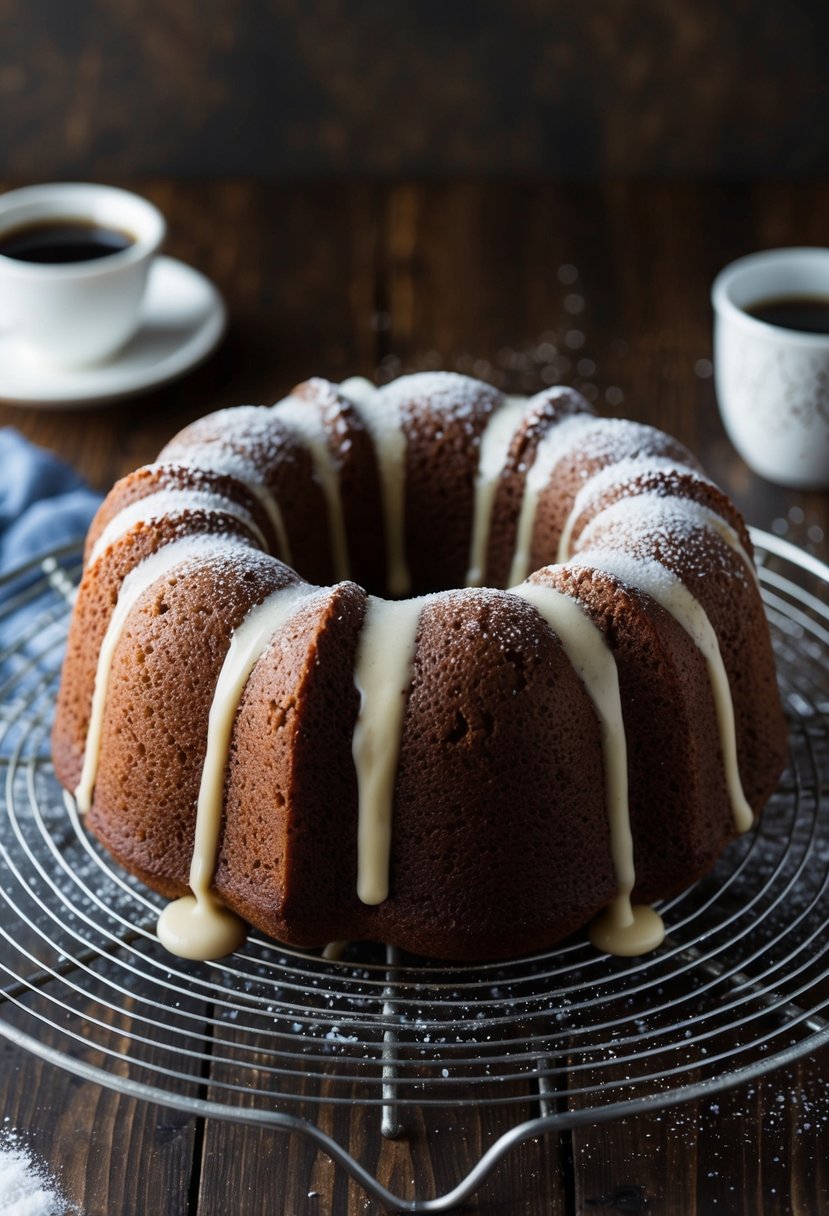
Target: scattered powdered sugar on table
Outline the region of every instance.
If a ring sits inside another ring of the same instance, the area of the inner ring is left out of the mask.
[[[46,1168],[23,1144],[17,1134],[11,1131],[0,1132],[0,1214],[6,1216],[80,1216],[79,1210],[73,1205],[68,1205],[57,1183],[49,1174]]]
[[[558,308],[551,307],[551,327],[530,342],[503,346],[486,358],[462,349],[417,351],[404,359],[393,353],[384,354],[374,372],[374,378],[381,386],[413,372],[439,372],[442,368],[487,382],[507,394],[532,395],[551,385],[566,384],[575,388],[592,403],[602,399],[611,408],[619,408],[625,400],[625,391],[617,384],[611,383],[599,389],[599,362],[604,363],[602,379],[614,378],[614,371],[623,371],[619,365],[629,352],[628,343],[620,338],[612,339],[603,355],[591,349],[589,299],[576,266],[566,262],[558,268],[557,279],[562,288]],[[393,316],[383,311],[372,316],[371,329],[384,332],[393,329]]]

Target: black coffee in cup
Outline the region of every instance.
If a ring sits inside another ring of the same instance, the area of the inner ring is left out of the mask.
[[[813,295],[791,296],[779,296],[759,301],[746,307],[745,311],[750,315],[769,324],[788,329],[807,333],[829,335],[829,297]]]
[[[97,260],[125,250],[134,243],[134,238],[126,232],[101,226],[82,219],[51,219],[30,222],[13,229],[0,236],[0,255],[28,263],[63,264]]]

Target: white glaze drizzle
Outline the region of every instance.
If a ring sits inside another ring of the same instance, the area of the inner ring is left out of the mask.
[[[312,462],[314,478],[322,490],[327,506],[334,573],[336,580],[348,579],[350,572],[346,531],[338,465],[329,445],[323,406],[312,400],[287,397],[273,407],[278,418],[309,453]]]
[[[428,596],[396,602],[369,596],[355,661],[354,682],[360,694],[360,707],[351,742],[358,787],[358,861],[357,894],[362,903],[373,905],[383,902],[388,897],[393,798],[404,716],[411,679],[416,637],[423,609],[432,597]]]
[[[522,582],[530,571],[531,551],[536,515],[541,494],[547,486],[557,464],[578,442],[588,429],[594,428],[603,421],[587,413],[568,416],[551,426],[539,442],[533,463],[526,475],[523,495],[518,520],[514,553],[508,581],[509,585],[516,585]]]
[[[163,910],[158,923],[158,937],[169,951],[182,957],[200,959],[221,957],[236,948],[245,937],[244,923],[221,904],[210,889],[217,863],[224,797],[225,773],[232,732],[242,693],[253,668],[276,635],[307,602],[312,591],[305,583],[293,583],[280,588],[251,610],[233,633],[217,682],[209,714],[207,744],[198,797],[193,851],[189,879],[192,894],[174,901]]]
[[[212,514],[223,514],[231,516],[243,524],[254,537],[263,550],[267,552],[268,546],[264,536],[249,512],[244,507],[225,496],[213,492],[188,488],[170,488],[156,492],[125,506],[109,521],[99,536],[92,550],[87,564],[91,566],[109,546],[122,537],[138,524],[160,519],[182,517],[190,510],[199,510]]]
[[[644,948],[653,948],[661,942],[665,932],[656,913],[632,907],[630,896],[635,882],[633,842],[630,824],[627,749],[616,661],[601,632],[578,601],[554,588],[534,583],[525,583],[509,590],[534,606],[559,639],[566,656],[584,685],[593,704],[600,724],[607,808],[613,865],[617,883],[617,894],[603,922],[605,929],[602,948],[614,954],[638,953]],[[655,937],[650,945],[642,947],[641,930],[646,923],[650,926],[649,941]]]
[[[157,581],[168,575],[177,567],[201,555],[219,552],[232,538],[199,535],[185,537],[166,544],[138,564],[124,579],[99,652],[81,778],[74,795],[80,814],[90,810],[99,761],[102,731],[112,660],[129,615],[145,592]]]
[[[572,560],[592,568],[610,573],[628,585],[644,591],[673,616],[691,637],[705,660],[714,699],[728,790],[735,824],[739,833],[749,830],[753,823],[753,814],[744,794],[737,761],[736,732],[732,697],[716,634],[702,606],[680,579],[659,562],[608,549],[588,549]]]
[[[340,384],[340,392],[349,400],[372,438],[377,458],[382,492],[388,592],[393,596],[405,596],[410,591],[411,579],[405,553],[405,464],[407,441],[403,427],[399,401],[393,396],[384,399],[371,382],[361,377],[353,377]]]
[[[556,559],[559,564],[565,562],[570,556],[573,529],[580,515],[594,502],[599,500],[603,494],[620,484],[634,483],[636,478],[656,472],[690,474],[699,482],[706,481],[695,469],[664,457],[650,456],[635,458],[627,458],[598,468],[587,478],[579,489],[562,529]],[[637,495],[636,486],[631,485],[631,494],[624,497]]]
[[[326,944],[321,953],[321,957],[327,961],[340,961],[343,957],[350,943],[349,939],[332,941]]]
[[[210,471],[230,476],[242,484],[251,495],[256,498],[267,514],[273,528],[278,544],[278,557],[288,565],[292,565],[291,549],[282,513],[274,495],[263,485],[260,471],[252,459],[220,443],[200,443],[173,458],[171,462],[187,468]]]
[[[589,939],[595,948],[616,956],[633,957],[648,953],[661,945],[665,937],[665,927],[662,918],[653,908],[646,905],[629,905],[619,907],[615,901],[594,919],[588,930]]]
[[[377,387],[372,381],[365,377],[356,375],[348,378],[340,383],[338,387],[341,393],[353,404],[357,401],[363,401],[377,392]]]
[[[513,439],[525,415],[527,397],[508,397],[500,407],[492,413],[482,434],[476,480],[469,564],[465,580],[466,587],[481,587],[484,581],[494,499]]]

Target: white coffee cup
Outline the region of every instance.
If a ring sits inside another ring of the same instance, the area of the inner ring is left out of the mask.
[[[53,183],[14,190],[0,196],[0,245],[14,231],[58,221],[85,223],[126,234],[131,240],[125,248],[91,260],[56,263],[30,262],[0,253],[0,327],[20,345],[21,353],[58,367],[76,367],[100,362],[114,355],[136,332],[149,268],[165,237],[166,225],[162,215],[150,202],[134,194],[111,186],[79,183]]]
[[[716,393],[725,428],[736,449],[755,472],[772,481],[792,488],[829,489],[829,335],[805,332],[765,322],[745,311],[761,303],[793,296],[829,298],[829,248],[780,248],[743,257],[726,267],[715,280],[711,294],[715,314],[714,355]]]

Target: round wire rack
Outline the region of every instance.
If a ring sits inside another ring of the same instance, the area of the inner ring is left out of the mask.
[[[122,870],[88,837],[54,779],[48,740],[70,609],[80,569],[80,547],[67,548],[0,580],[0,1034],[49,1061],[116,1090],[195,1114],[282,1128],[311,1138],[380,1202],[399,1211],[440,1212],[464,1200],[512,1146],[537,1135],[702,1097],[750,1079],[812,1050],[829,1039],[829,834],[824,827],[829,778],[829,568],[776,537],[754,531],[759,571],[791,733],[790,764],[757,829],[733,845],[710,876],[660,908],[668,930],[664,946],[636,960],[609,959],[578,939],[553,952],[490,965],[448,966],[376,946],[354,945],[336,962],[253,936],[244,949],[227,960],[203,964],[175,960],[161,948],[153,931],[161,902]],[[447,1194],[423,1198],[396,1197],[327,1128],[338,1126],[323,1111],[359,1105],[371,1136],[397,1136],[420,1121],[447,1117],[460,1137],[466,1117],[492,1129],[479,1158]]]

